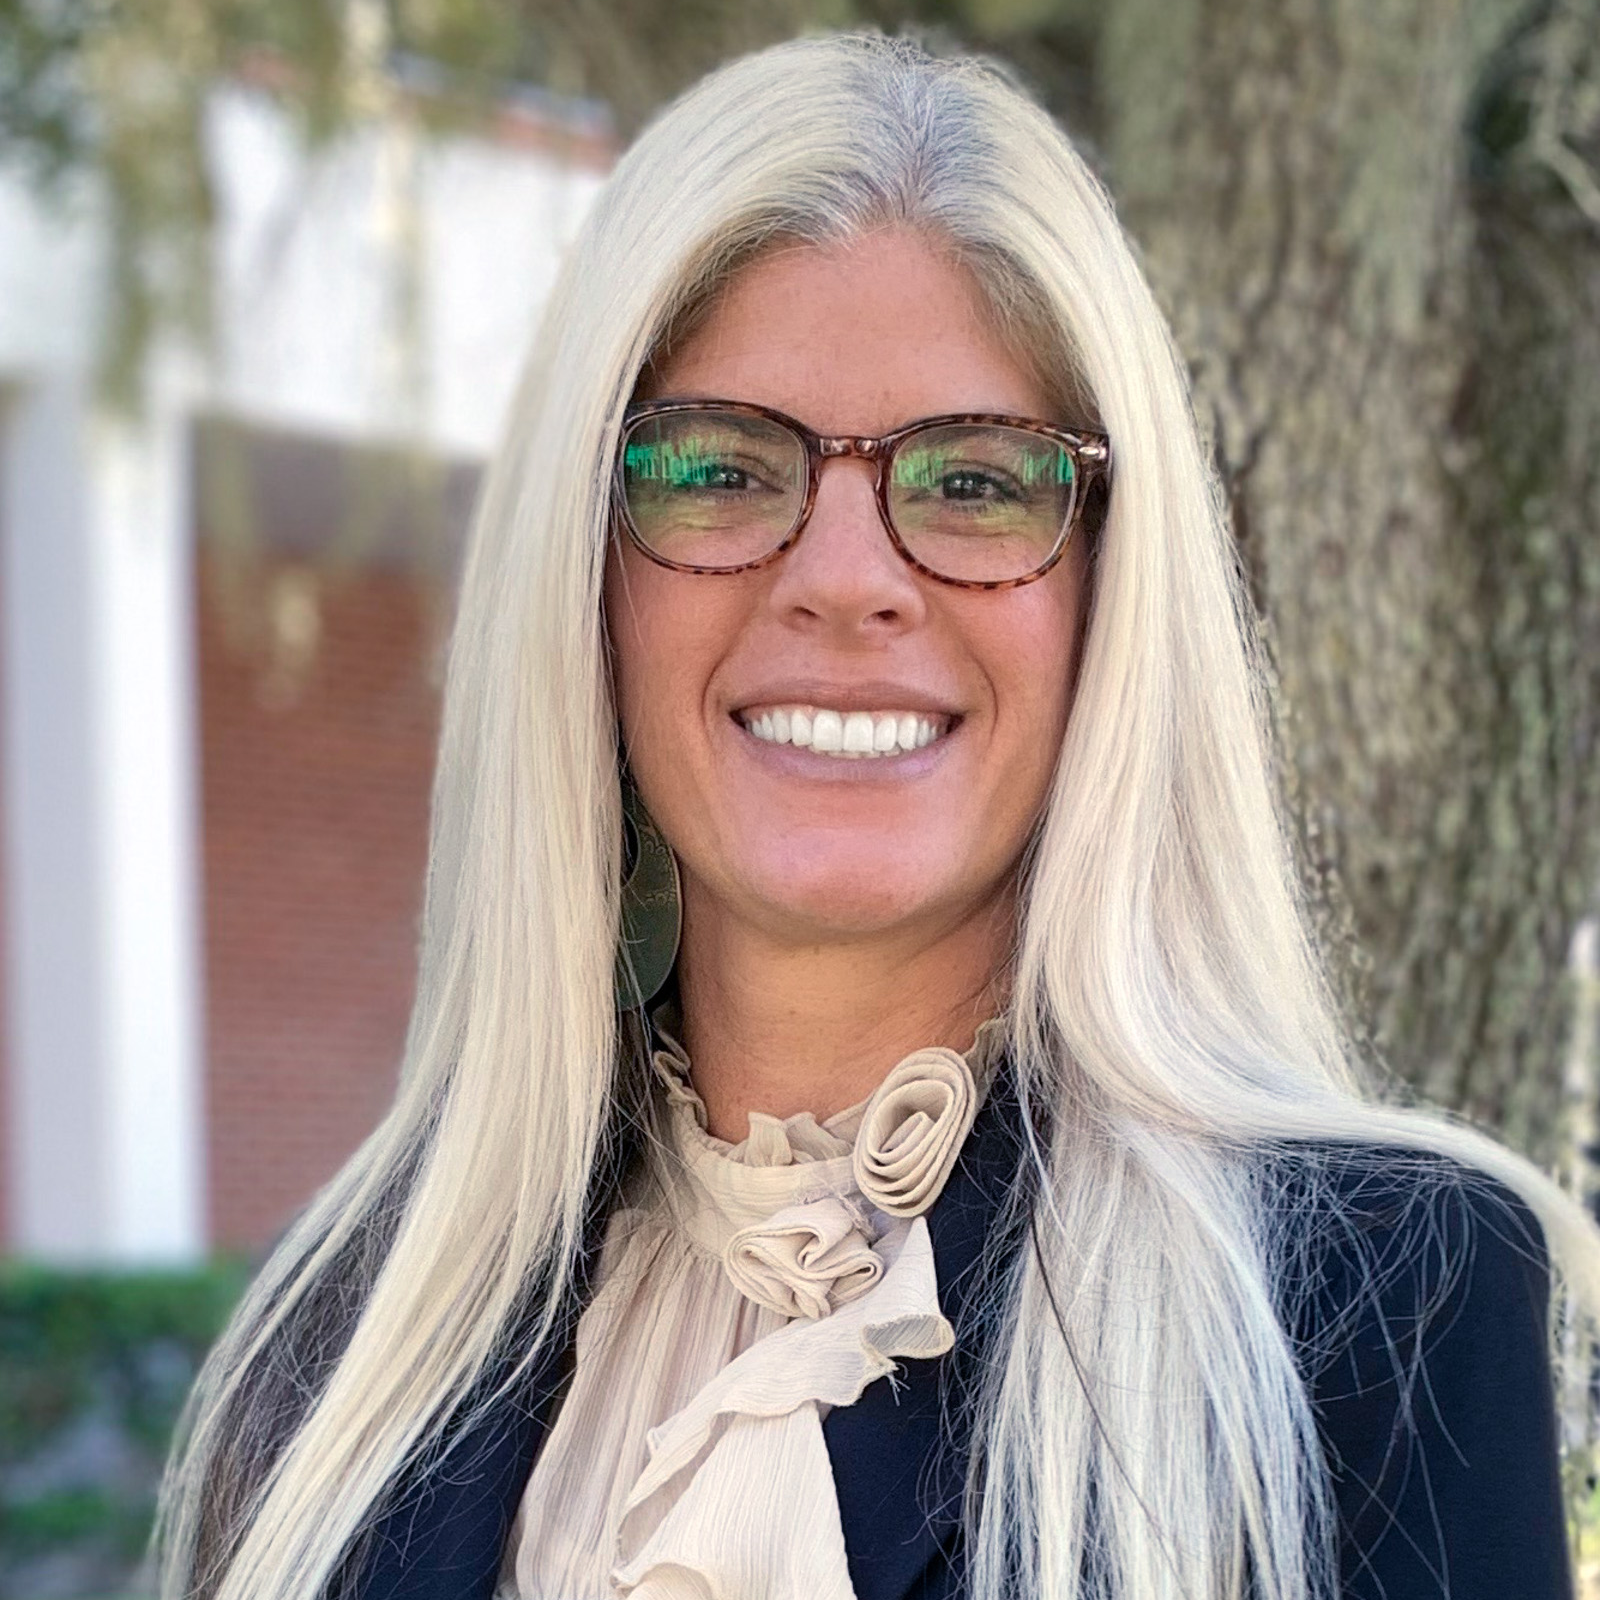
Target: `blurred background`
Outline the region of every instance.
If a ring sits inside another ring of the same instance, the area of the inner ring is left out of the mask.
[[[1279,684],[1272,706],[1309,893],[1358,1037],[1391,1084],[1489,1125],[1588,1198],[1596,1108],[1600,854],[1600,0],[421,0],[0,0],[0,1474],[0,1597],[133,1595],[162,1449],[192,1371],[261,1252],[374,1125],[391,1094],[411,997],[443,648],[471,500],[552,276],[615,156],[660,103],[726,56],[813,28],[868,25],[1000,56],[1068,127],[1117,199],[1187,359]],[[1595,1521],[1588,1399],[1580,1382],[1567,1402],[1574,1531],[1587,1551]]]

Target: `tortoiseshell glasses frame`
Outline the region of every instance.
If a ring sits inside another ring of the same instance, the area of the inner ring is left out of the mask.
[[[1036,419],[997,413],[951,413],[925,417],[880,437],[820,435],[790,415],[769,407],[708,397],[654,400],[632,403],[626,410],[615,465],[613,495],[617,516],[639,552],[660,566],[682,572],[721,576],[753,570],[774,562],[797,542],[811,517],[824,461],[853,456],[876,464],[875,490],[880,519],[895,550],[912,568],[932,580],[963,588],[994,591],[1018,587],[1042,578],[1060,561],[1087,506],[1094,503],[1098,533],[1111,483],[1111,449],[1109,435],[1093,430],[1064,428]],[[1038,564],[1022,575],[993,580],[955,577],[929,567],[914,554],[895,525],[890,503],[891,467],[899,450],[923,432],[954,426],[996,426],[1025,431],[1051,440],[1067,453],[1073,465],[1072,496],[1051,548]],[[636,525],[629,507],[625,470],[627,445],[637,426],[664,415],[697,411],[759,418],[787,430],[804,448],[808,471],[804,497],[787,532],[763,555],[734,564],[706,566],[674,560],[650,546]]]

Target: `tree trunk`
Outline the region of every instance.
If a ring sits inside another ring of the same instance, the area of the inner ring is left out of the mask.
[[[1330,945],[1371,1043],[1407,1084],[1488,1124],[1545,1160],[1559,1149],[1567,941],[1594,896],[1600,828],[1600,217],[1583,214],[1584,145],[1595,137],[1595,0],[1552,10],[1519,29],[1512,7],[1449,0],[1121,0],[1101,35],[1098,83],[1112,183],[1193,366],[1199,406],[1230,488],[1243,555],[1280,677],[1279,709],[1293,795]],[[1539,141],[1541,117],[1578,165],[1558,177]]]

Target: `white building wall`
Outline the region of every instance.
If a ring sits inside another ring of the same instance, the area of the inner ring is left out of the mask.
[[[34,377],[14,400],[6,436],[3,575],[6,855],[11,1150],[7,1164],[13,1244],[24,1253],[60,1260],[172,1261],[193,1257],[205,1244],[197,909],[195,683],[190,659],[187,416],[159,395],[136,423],[106,417],[81,372]]]
[[[219,368],[210,403],[242,418],[343,439],[388,443],[418,439],[440,454],[481,459],[492,450],[541,307],[568,244],[599,186],[600,177],[524,151],[458,139],[429,145],[405,124],[374,128],[309,165],[267,96],[237,91],[217,97],[211,118],[221,212]]]
[[[215,347],[202,357],[152,350],[138,418],[112,418],[98,401],[93,376],[103,318],[105,227],[92,190],[54,208],[0,170],[0,386],[9,397],[0,437],[0,691],[5,822],[10,1147],[4,1154],[13,1250],[58,1260],[135,1262],[190,1259],[205,1250],[203,932],[200,924],[198,699],[193,656],[193,419],[207,413],[341,442],[410,445],[444,457],[483,458],[493,446],[544,296],[601,179],[533,151],[464,140],[427,146],[405,122],[371,128],[310,160],[268,94],[231,86],[214,96],[207,131],[218,204]]]

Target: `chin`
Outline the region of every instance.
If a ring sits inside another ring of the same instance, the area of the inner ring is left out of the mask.
[[[870,857],[820,863],[801,863],[788,856],[777,871],[751,871],[745,879],[745,893],[759,904],[769,925],[793,928],[804,937],[826,936],[832,938],[879,934],[944,913],[959,896],[943,873],[918,872],[918,864],[888,846]]]

